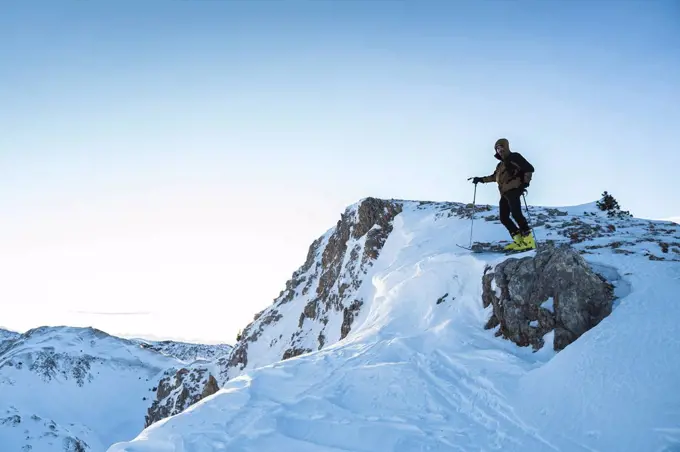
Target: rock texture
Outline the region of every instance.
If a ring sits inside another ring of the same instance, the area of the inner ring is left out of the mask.
[[[579,252],[567,245],[557,246],[547,246],[539,250],[534,257],[510,258],[493,268],[489,268],[483,278],[483,306],[493,305],[493,313],[486,328],[500,327],[497,333],[521,346],[531,346],[537,350],[544,345],[543,336],[554,329],[554,349],[558,351],[563,349],[611,313],[614,298],[613,286],[589,267]]]
[[[166,377],[159,382],[156,392],[156,398],[149,409],[145,418],[145,427],[167,417],[177,414],[206,397],[216,393],[219,389],[218,382],[207,367],[195,367],[193,368],[183,368],[174,373],[168,371]]]
[[[186,362],[191,362],[197,360],[213,360],[230,354],[232,350],[232,346],[227,344],[220,344],[212,345],[188,343],[167,340],[154,342],[155,341],[135,340],[139,343],[140,347],[155,351],[167,356],[171,356]]]
[[[261,348],[278,350],[275,360],[286,359],[319,349],[347,336],[364,301],[357,295],[364,276],[377,258],[392,229],[392,221],[402,211],[403,205],[398,201],[367,198],[348,208],[341,216],[335,227],[313,242],[308,251],[306,261],[292,276],[279,296],[270,307],[257,314],[254,319],[243,331],[226,365],[226,369],[221,378],[225,380],[243,370],[250,364],[253,347],[261,342],[262,333],[266,329],[273,338]],[[274,326],[280,321],[284,310],[296,318],[297,330],[274,331]]]

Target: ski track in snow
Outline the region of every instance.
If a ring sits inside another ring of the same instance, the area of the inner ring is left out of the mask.
[[[356,296],[367,300],[346,339],[318,351],[257,368],[230,380],[222,390],[177,415],[152,425],[131,442],[114,444],[108,452],[306,451],[323,452],[353,451],[671,451],[680,448],[680,391],[676,390],[680,371],[680,265],[675,262],[653,262],[641,254],[653,246],[646,242],[626,246],[640,254],[627,256],[604,249],[598,254],[583,255],[595,269],[614,283],[619,298],[611,315],[557,355],[549,344],[536,353],[497,337],[483,327],[492,310],[481,306],[481,278],[485,268],[509,258],[499,254],[471,254],[455,245],[469,240],[469,220],[445,216],[434,207],[422,207],[409,202],[394,220],[394,229]],[[476,215],[475,241],[508,240],[502,225],[478,219],[495,211]],[[638,238],[645,234],[641,220],[631,220],[632,227],[623,229],[616,239]],[[565,208],[572,216],[595,211],[592,205]],[[537,239],[546,239],[554,231],[536,227]],[[597,244],[612,240],[605,238],[587,242]],[[547,334],[545,343],[552,344],[552,333]],[[533,255],[533,250],[514,257]]]

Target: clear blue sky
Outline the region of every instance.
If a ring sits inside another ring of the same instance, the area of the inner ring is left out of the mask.
[[[676,1],[374,1],[143,1],[82,2],[66,1],[9,2],[0,6],[0,242],[4,251],[0,266],[11,285],[0,297],[17,311],[4,326],[29,327],[37,311],[58,323],[106,322],[108,329],[214,339],[227,330],[226,340],[278,294],[286,279],[302,263],[310,242],[334,224],[345,206],[367,196],[438,200],[469,201],[473,192],[467,177],[490,174],[494,166],[492,143],[502,135],[537,168],[528,201],[533,204],[568,205],[594,201],[607,189],[635,216],[661,218],[679,215],[680,121],[680,4]],[[180,322],[196,323],[177,314],[165,329],[148,330],[149,316],[165,315],[181,303],[197,304],[218,314],[210,327],[178,331]],[[480,202],[497,203],[496,187],[487,184],[477,191]],[[101,315],[123,312],[139,312],[128,317]]]

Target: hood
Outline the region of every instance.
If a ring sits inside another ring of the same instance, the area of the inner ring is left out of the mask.
[[[500,156],[495,151],[494,155],[499,161],[508,157],[510,153],[509,141],[505,138],[500,138],[495,142],[494,147],[494,151],[496,147],[500,145],[502,148]]]

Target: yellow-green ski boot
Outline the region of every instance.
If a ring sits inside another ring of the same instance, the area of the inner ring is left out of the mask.
[[[519,248],[521,250],[527,250],[536,249],[536,245],[535,240],[531,231],[529,231],[527,235],[520,235],[520,239],[522,244]]]
[[[521,249],[525,246],[522,240],[522,236],[519,232],[517,233],[516,233],[512,236],[513,242],[509,244],[504,247],[504,250],[509,251],[516,251]]]

